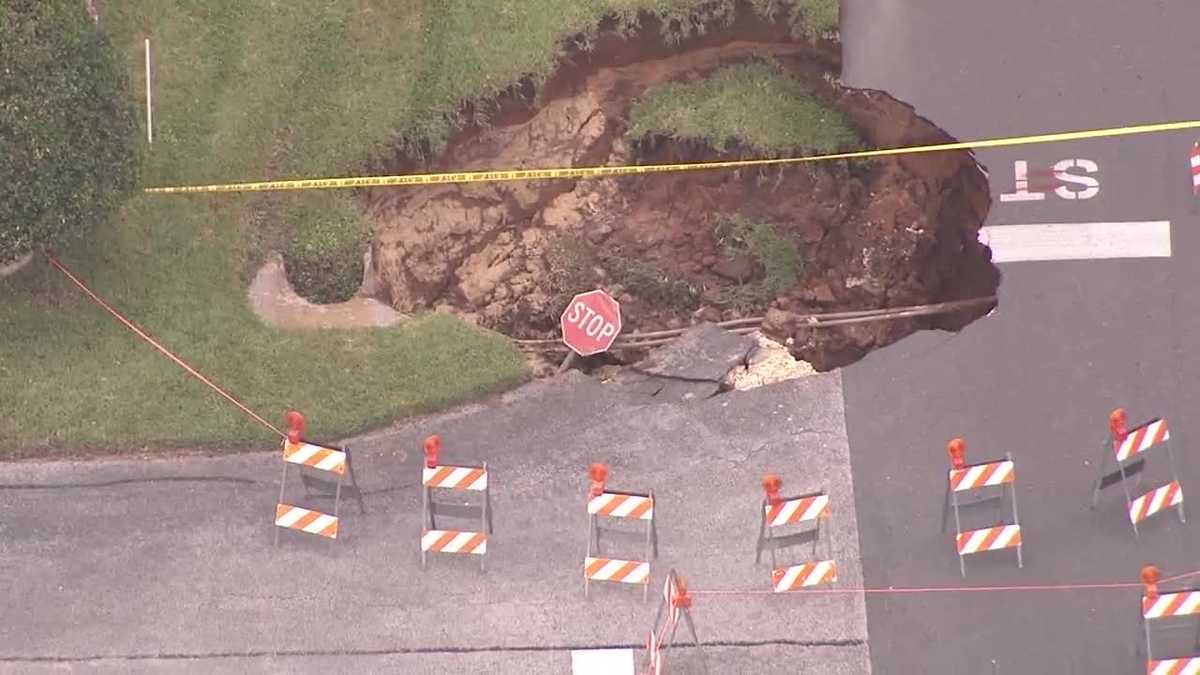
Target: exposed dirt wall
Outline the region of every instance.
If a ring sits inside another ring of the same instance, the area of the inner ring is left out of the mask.
[[[826,162],[750,171],[715,171],[622,178],[474,184],[372,189],[366,203],[376,223],[371,270],[383,299],[403,313],[446,306],[491,327],[519,336],[554,336],[565,294],[592,284],[606,287],[621,300],[627,332],[767,312],[766,332],[777,339],[793,338],[792,352],[821,369],[837,368],[925,326],[956,330],[984,312],[820,329],[804,328],[795,314],[916,304],[993,294],[1000,278],[976,235],[991,205],[986,179],[968,152],[952,152],[883,158],[864,162]],[[658,138],[626,140],[627,117],[633,102],[655,84],[700,78],[723,65],[764,58],[779,62],[826,102],[841,107],[860,128],[869,148],[951,141],[948,135],[884,92],[848,90],[836,84],[837,46],[792,43],[788,30],[747,14],[735,24],[679,46],[663,45],[653,24],[629,39],[603,35],[591,52],[572,52],[535,102],[527,82],[488,108],[489,125],[469,125],[441,155],[423,162],[399,155],[390,166],[394,171],[523,168],[707,160],[747,155],[736,151],[722,155],[705,146]],[[798,284],[764,307],[732,307],[718,302],[724,290],[751,282],[762,272],[750,261],[728,253],[713,231],[717,217],[734,214],[751,221],[769,222],[801,250],[805,271]],[[614,274],[602,261],[611,254],[653,269],[695,292],[679,297],[651,293]],[[564,241],[576,242],[578,262],[567,279],[552,265],[551,252]]]

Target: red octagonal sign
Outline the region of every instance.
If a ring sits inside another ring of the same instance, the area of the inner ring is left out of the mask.
[[[580,356],[588,356],[608,350],[622,328],[619,303],[604,291],[599,289],[575,295],[560,318],[563,342]]]

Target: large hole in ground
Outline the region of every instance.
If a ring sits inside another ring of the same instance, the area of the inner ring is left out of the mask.
[[[514,337],[556,337],[560,313],[572,294],[603,285],[621,301],[626,332],[677,327],[696,322],[766,315],[764,331],[820,370],[836,369],[922,328],[957,330],[991,310],[990,304],[934,316],[822,328],[807,327],[796,317],[810,313],[916,305],[994,295],[1000,278],[977,234],[991,204],[987,180],[970,153],[963,151],[746,169],[595,179],[380,188],[368,192],[365,205],[376,225],[369,275],[380,298],[403,312],[447,308]],[[952,142],[951,136],[884,92],[847,89],[836,83],[841,63],[837,44],[796,41],[787,25],[770,23],[746,10],[729,25],[712,26],[700,37],[665,45],[658,21],[647,16],[634,33],[603,29],[583,47],[571,40],[558,72],[536,91],[529,81],[516,84],[498,100],[467,107],[459,115],[469,121],[442,153],[422,160],[399,152],[388,164],[395,173],[705,161],[749,157],[760,153],[747,139],[730,138],[721,143],[652,133],[630,134],[634,104],[652,97],[667,83],[700,83],[730,67],[777,68],[825,105],[842,112],[866,148]],[[740,101],[750,109],[761,100]]]

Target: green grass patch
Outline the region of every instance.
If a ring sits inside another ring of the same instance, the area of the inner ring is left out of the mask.
[[[714,226],[714,239],[724,250],[724,254],[730,256],[742,254],[749,255],[761,272],[761,280],[724,289],[715,304],[741,311],[762,309],[776,297],[796,284],[804,272],[803,259],[795,242],[780,234],[771,223],[749,221],[737,216],[718,217]]]
[[[415,135],[438,147],[455,128],[451,113],[461,102],[501,91],[522,76],[543,79],[555,65],[564,36],[593,29],[603,16],[615,11],[629,21],[642,9],[668,17],[666,32],[683,36],[697,24],[688,19],[703,3],[696,0],[334,0],[317,3],[285,3],[265,0],[124,0],[101,3],[101,25],[125,58],[136,93],[144,91],[143,38],[151,38],[154,70],[154,144],[144,149],[143,181],[149,186],[363,173],[394,148],[398,136]],[[307,241],[305,230],[264,238],[247,196],[137,196],[87,243],[61,255],[95,290],[274,423],[292,406],[306,412],[314,437],[336,437],[503,389],[526,377],[525,364],[506,339],[443,316],[428,316],[398,329],[284,332],[264,326],[249,311],[242,265],[263,241]],[[0,455],[32,448],[176,446],[271,446],[271,435],[133,336],[40,263],[0,284]],[[312,222],[343,223],[345,231],[326,232],[331,243],[354,239],[356,224],[337,215],[342,207],[334,201],[313,207]],[[281,193],[269,199],[271,221],[286,223],[295,193]],[[732,1],[709,6],[718,13]]]
[[[736,146],[746,147],[760,154],[779,155],[801,150],[824,153],[858,148],[861,142],[859,134],[843,113],[820,102],[798,81],[773,63],[752,62],[719,69],[703,80],[695,83],[670,83],[653,89],[632,108],[628,136],[639,139],[651,134],[689,140],[702,140],[721,152]]]

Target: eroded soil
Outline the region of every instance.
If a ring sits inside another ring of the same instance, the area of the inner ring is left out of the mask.
[[[366,208],[376,223],[369,274],[379,297],[403,314],[446,307],[514,337],[555,337],[559,315],[571,293],[603,285],[621,301],[626,332],[679,326],[696,321],[766,314],[765,333],[782,342],[790,338],[793,354],[822,370],[839,367],[923,327],[956,330],[989,311],[988,305],[953,315],[813,329],[795,318],[802,313],[912,305],[995,294],[1000,278],[977,234],[991,204],[986,178],[969,152],[947,152],[849,162],[825,162],[754,170],[692,172],[638,177],[372,189]],[[945,132],[884,92],[846,89],[837,84],[837,45],[793,42],[788,30],[748,16],[682,45],[665,46],[652,24],[630,39],[603,35],[590,52],[575,50],[535,99],[527,82],[487,108],[488,125],[469,124],[441,155],[426,162],[398,155],[388,167],[397,172],[689,162],[750,156],[743,152],[718,153],[706,145],[661,138],[626,139],[627,118],[633,102],[656,84],[700,78],[722,66],[754,59],[772,59],[794,74],[823,101],[844,110],[861,131],[868,148],[953,141]],[[760,279],[763,271],[744,255],[731,253],[715,226],[727,216],[768,223],[798,246],[805,268],[799,282],[767,303],[751,307],[727,303],[728,289]],[[673,295],[613,273],[613,258],[655,270],[695,292]]]

